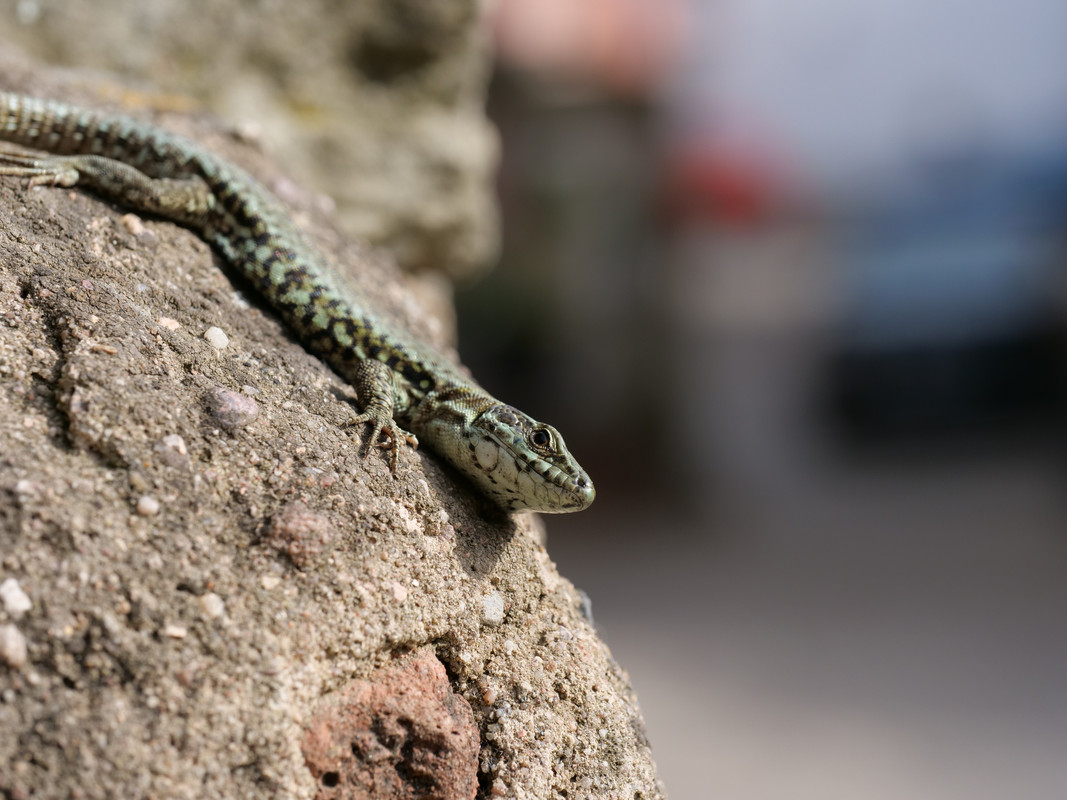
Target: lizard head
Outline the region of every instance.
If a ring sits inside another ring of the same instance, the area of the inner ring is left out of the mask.
[[[465,426],[463,442],[452,451],[450,460],[486,494],[508,510],[526,509],[548,513],[563,513],[586,509],[595,499],[595,489],[590,479],[567,449],[559,432],[553,427],[536,421],[511,406],[498,403],[490,406]]]

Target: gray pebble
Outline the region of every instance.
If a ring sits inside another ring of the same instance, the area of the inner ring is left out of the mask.
[[[205,400],[208,411],[217,425],[223,428],[233,430],[247,426],[258,417],[259,407],[255,400],[243,394],[218,387],[208,393]]]

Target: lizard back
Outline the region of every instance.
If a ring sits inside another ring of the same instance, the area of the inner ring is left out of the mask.
[[[450,383],[470,383],[443,356],[401,334],[368,309],[359,292],[338,276],[335,269],[294,223],[283,205],[250,174],[195,142],[134,118],[88,110],[56,101],[0,92],[0,139],[59,155],[95,155],[128,164],[153,179],[180,180],[194,178],[204,180],[213,201],[209,209],[181,221],[215,246],[229,264],[239,271],[316,353],[327,359],[344,377],[353,381],[355,368],[363,358],[378,359],[402,376],[413,400]]]

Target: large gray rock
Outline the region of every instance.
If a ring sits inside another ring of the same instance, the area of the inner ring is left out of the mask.
[[[229,282],[213,252],[195,235],[167,222],[140,218],[76,190],[25,189],[21,180],[3,178],[0,189],[0,794],[8,798],[263,798],[360,797],[356,780],[381,780],[383,758],[395,774],[390,796],[557,798],[661,798],[637,705],[625,676],[582,613],[581,596],[556,571],[544,550],[538,518],[497,512],[429,453],[404,449],[395,478],[378,452],[364,458],[343,425],[351,415],[351,390],[288,335],[275,318]],[[171,114],[158,120],[240,162],[277,190],[309,232],[399,322],[443,347],[443,327],[413,299],[388,261],[340,239],[310,197],[216,123]],[[76,74],[61,76],[0,55],[0,86],[92,104],[124,94]],[[381,715],[360,714],[360,698],[372,698]],[[410,691],[427,700],[414,706],[402,700]]]

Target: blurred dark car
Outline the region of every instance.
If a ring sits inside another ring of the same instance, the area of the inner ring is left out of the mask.
[[[1063,296],[1065,220],[1067,216],[1067,159],[1055,158],[1001,167],[974,163],[974,159],[942,160],[925,166],[922,186],[905,192],[853,226],[846,247],[849,283],[842,322],[832,349],[830,391],[834,419],[851,436],[866,438],[1003,428],[1033,423],[1058,413],[1064,398],[1065,325]]]

